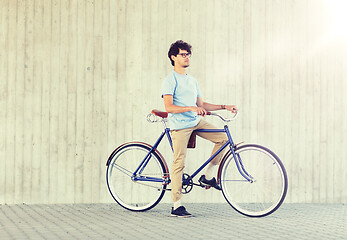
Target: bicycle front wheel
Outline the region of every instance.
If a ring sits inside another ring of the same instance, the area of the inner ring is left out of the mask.
[[[230,150],[222,164],[220,179],[222,188],[223,195],[227,201],[235,210],[244,215],[252,217],[262,217],[270,214],[277,210],[283,202],[286,195],[288,184],[287,174],[283,165],[279,158],[272,152],[268,149],[258,145],[245,145],[235,149],[236,162],[233,155]]]
[[[144,211],[152,208],[159,203],[165,193],[166,185],[165,178],[169,176],[164,161],[155,151],[149,154],[151,147],[143,143],[128,143],[115,150],[110,156],[107,169],[107,183],[109,191],[116,202],[123,207],[132,211]],[[140,168],[136,175],[133,174],[139,169]],[[140,167],[143,163],[145,167]]]

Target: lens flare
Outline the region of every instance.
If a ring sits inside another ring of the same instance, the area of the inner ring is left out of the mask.
[[[331,29],[331,33],[332,37],[347,37],[347,24],[346,26],[347,20],[347,1],[345,0],[327,0],[326,3],[330,12],[330,16],[331,26],[330,24]]]

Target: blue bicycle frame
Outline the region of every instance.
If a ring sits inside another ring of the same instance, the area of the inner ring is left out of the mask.
[[[239,154],[235,153],[235,145],[231,136],[229,129],[226,124],[223,129],[205,129],[195,130],[195,132],[212,132],[210,133],[223,132],[227,134],[228,140],[223,146],[219,149],[205,162],[191,175],[191,180],[209,163],[222,151],[229,145],[230,146],[230,150],[232,154],[239,172],[245,179],[245,181],[252,182],[253,177],[249,174],[247,172],[244,168],[242,161]],[[163,178],[150,177],[146,176],[140,176],[146,166],[150,160],[153,152],[155,152],[161,141],[166,135],[173,152],[173,146],[169,128],[165,127],[164,131],[159,137],[153,146],[135,171],[132,176],[132,180],[137,181],[163,182]],[[188,183],[183,182],[184,185]],[[167,184],[170,182],[168,180]]]

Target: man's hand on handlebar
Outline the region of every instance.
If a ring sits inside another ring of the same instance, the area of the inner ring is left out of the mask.
[[[232,112],[232,113],[236,113],[238,110],[236,106],[234,105],[225,105],[225,109]]]
[[[196,112],[198,115],[204,116],[208,113],[207,112],[204,108],[200,107],[192,107],[192,111]]]

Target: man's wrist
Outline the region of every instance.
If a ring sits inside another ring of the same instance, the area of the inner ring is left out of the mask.
[[[226,106],[225,105],[221,105],[221,109],[226,109]]]
[[[190,107],[185,107],[189,110],[187,111],[191,111],[195,112],[196,111],[196,107],[192,106],[188,106]]]

